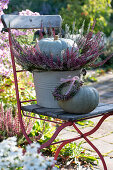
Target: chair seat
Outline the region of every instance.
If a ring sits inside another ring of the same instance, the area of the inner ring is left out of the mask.
[[[56,109],[54,108],[48,108],[42,107],[37,104],[35,104],[24,106],[21,107],[22,111],[26,111],[41,115],[47,116],[60,119],[62,120],[73,121],[77,121],[83,119],[88,119],[94,117],[100,116],[104,114],[110,114],[108,113],[113,112],[113,104],[110,104],[100,103],[93,111],[86,114],[74,114],[66,112],[61,109],[57,108]]]

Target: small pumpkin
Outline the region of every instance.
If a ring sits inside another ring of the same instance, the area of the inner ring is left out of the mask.
[[[81,114],[88,113],[94,110],[97,106],[99,102],[99,94],[97,90],[95,88],[86,86],[82,86],[73,97],[68,100],[58,100],[58,105],[65,111],[71,113]],[[62,92],[64,95],[67,90],[67,88],[63,88],[65,89],[62,89]]]
[[[70,53],[73,47],[73,52],[76,51],[78,52],[78,48],[76,43],[73,40],[69,39],[59,38],[57,35],[53,38],[44,38],[38,41],[37,39],[37,43],[36,47],[37,51],[39,48],[40,50],[43,54],[47,54],[45,55],[49,57],[52,55],[54,60],[56,60],[57,56],[60,58],[61,58],[62,52],[66,51],[68,48]]]

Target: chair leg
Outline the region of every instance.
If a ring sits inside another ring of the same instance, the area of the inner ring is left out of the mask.
[[[104,169],[105,170],[107,170],[107,166],[103,157],[99,150],[94,146],[94,144],[86,137],[89,136],[91,134],[93,134],[97,129],[98,131],[98,129],[106,118],[111,115],[104,115],[99,121],[97,125],[91,130],[90,131],[83,134],[78,128],[75,124],[74,122],[73,125],[73,126],[75,129],[80,135],[80,136],[75,138],[64,140],[66,141],[62,141],[62,143],[58,148],[56,151],[54,158],[56,161],[58,156],[60,152],[60,151],[63,147],[64,146],[67,144],[72,142],[81,138],[84,138],[91,147],[96,151],[100,158],[102,162]]]
[[[33,143],[32,142],[28,136],[25,129],[22,118],[21,109],[22,108],[18,107],[18,117],[20,124],[20,125],[22,132],[29,144]]]
[[[57,160],[58,156],[60,152],[60,151],[63,147],[64,146],[67,144],[73,142],[70,140],[63,142],[58,148],[55,153],[54,160]]]
[[[99,150],[95,147],[95,146],[86,136],[86,134],[84,134],[79,130],[81,129],[77,129],[79,128],[74,124],[73,125],[76,130],[81,136],[81,137],[85,139],[90,146],[96,151],[102,162],[104,169],[105,170],[107,170],[107,166],[103,157]]]
[[[55,139],[57,137],[61,130],[68,126],[70,126],[74,123],[72,122],[65,122],[67,123],[62,123],[62,125],[58,127],[51,138],[45,143],[41,145],[39,150],[44,148],[50,146]],[[55,142],[58,143],[60,142]]]
[[[28,136],[25,129],[22,119],[21,109],[21,105],[19,97],[18,83],[16,71],[16,68],[14,56],[12,50],[12,42],[11,35],[11,31],[12,30],[8,29],[9,35],[9,41],[11,56],[13,71],[15,85],[16,95],[17,102],[18,112],[18,117],[20,124],[20,126],[25,137],[29,143],[30,145],[32,142]]]
[[[90,140],[86,137],[84,137],[84,138],[91,147],[96,151],[100,158],[102,162],[104,169],[105,170],[107,170],[107,166],[103,157],[101,153],[100,152]]]

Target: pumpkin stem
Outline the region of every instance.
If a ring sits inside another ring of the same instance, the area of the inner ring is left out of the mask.
[[[59,36],[57,35],[55,35],[54,40],[58,40],[59,38]]]

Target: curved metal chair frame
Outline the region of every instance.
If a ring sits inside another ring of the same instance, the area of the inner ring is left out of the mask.
[[[27,28],[25,29],[32,28],[39,28],[41,27],[41,23],[37,21],[38,25],[32,24],[33,19],[35,20],[34,21],[38,20],[42,22],[43,17],[44,19],[44,24],[46,22],[45,26],[47,26],[47,19],[51,22],[51,17],[53,17],[52,24],[54,28],[57,24],[57,27],[60,27],[61,23],[61,17],[59,16],[48,16],[48,18],[45,18],[46,16],[36,16],[29,17],[27,16],[28,25],[22,24],[22,23],[26,21],[26,16],[21,16],[3,15],[2,17],[2,21],[6,30],[8,30],[9,34],[9,41],[11,56],[13,70],[15,87],[16,93],[17,104],[18,112],[18,116],[20,124],[23,134],[27,140],[30,145],[32,142],[28,136],[25,129],[22,119],[22,114],[27,117],[33,118],[36,119],[41,119],[39,118],[24,114],[26,110],[30,113],[34,113],[40,115],[48,116],[53,118],[57,118],[63,121],[61,122],[63,123],[56,121],[51,121],[47,119],[42,119],[40,120],[46,121],[53,122],[60,125],[58,127],[51,138],[45,143],[41,145],[40,149],[47,147],[51,145],[57,144],[61,143],[57,150],[56,151],[54,158],[56,161],[62,147],[71,142],[84,138],[89,145],[94,149],[100,158],[102,162],[104,169],[105,170],[107,170],[107,166],[103,157],[101,153],[96,147],[87,137],[97,131],[106,118],[107,118],[112,115],[113,115],[113,104],[99,104],[99,106],[93,111],[87,114],[78,115],[74,115],[69,113],[64,112],[62,109],[53,109],[45,108],[41,107],[36,104],[24,106],[22,106],[22,103],[34,101],[35,100],[21,101],[20,101],[18,84],[17,77],[17,73],[22,71],[24,70],[21,70],[17,71],[16,69],[14,56],[12,50],[11,46],[12,48],[11,34],[10,29],[18,28]],[[100,115],[101,117],[96,126],[91,130],[85,133],[82,133],[80,129],[76,126],[76,122],[79,121],[92,118],[99,117]],[[57,142],[54,142],[55,139],[62,130],[69,126],[73,126],[78,133],[80,135],[75,138],[68,139]],[[55,18],[57,18],[56,20],[55,22]],[[65,124],[64,122],[65,119]],[[10,28],[9,27],[10,24]]]

